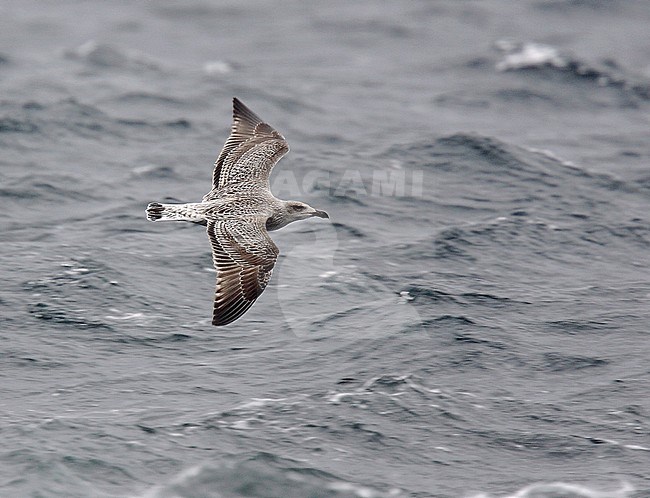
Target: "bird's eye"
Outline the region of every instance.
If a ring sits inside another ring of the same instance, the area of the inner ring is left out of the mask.
[[[300,211],[306,209],[306,206],[302,205],[297,205],[296,204],[295,209]]]

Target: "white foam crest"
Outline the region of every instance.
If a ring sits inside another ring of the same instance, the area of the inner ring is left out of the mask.
[[[563,159],[550,150],[545,149],[541,149],[530,147],[525,147],[523,148],[533,153],[535,153],[556,161],[563,165],[568,167],[577,168],[576,164],[571,161]]]
[[[394,488],[390,490],[387,494],[379,492],[370,488],[353,483],[347,482],[336,482],[326,485],[328,489],[339,492],[351,493],[360,498],[383,498],[403,496],[401,490]]]
[[[549,45],[531,42],[518,44],[510,41],[501,40],[496,43],[497,48],[507,53],[502,60],[498,62],[496,66],[497,70],[502,71],[549,66],[560,68],[565,68],[568,64],[568,60],[560,54],[557,49]]]
[[[625,498],[630,497],[634,489],[629,483],[623,483],[619,489],[608,491],[599,490],[583,485],[560,482],[553,482],[551,483],[536,483],[525,487],[511,495],[499,497],[483,493],[472,495],[467,498]]]
[[[229,477],[235,474],[240,470],[235,462],[228,462],[220,465],[210,464],[203,464],[192,467],[183,471],[167,484],[157,485],[141,494],[138,498],[179,498],[189,496],[199,496],[198,491],[201,496],[219,498],[232,495],[227,490],[224,494],[217,488],[222,481],[228,483]],[[371,487],[352,482],[333,479],[314,479],[313,477],[295,472],[286,472],[282,475],[269,473],[267,477],[275,477],[288,488],[296,484],[311,484],[313,489],[309,496],[316,496],[315,491],[322,491],[329,496],[337,496],[341,493],[345,493],[345,496],[355,496],[359,498],[405,498],[403,491],[398,488],[391,488],[387,491],[380,491]],[[306,490],[309,492],[309,485]]]
[[[222,75],[230,73],[233,71],[233,67],[228,62],[220,60],[205,62],[203,66],[203,71],[208,75]]]

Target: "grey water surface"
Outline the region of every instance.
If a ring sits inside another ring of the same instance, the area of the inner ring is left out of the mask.
[[[0,497],[229,497],[415,497],[640,498],[650,496],[650,273],[650,3],[638,0],[415,1],[69,1],[1,0],[0,17]],[[241,320],[220,329],[210,325],[215,276],[206,235],[200,226],[145,221],[147,202],[197,202],[210,188],[211,166],[228,134],[235,95],[284,134],[292,148],[271,176],[273,193],[327,210],[332,219],[300,221],[272,235],[282,254],[267,291]]]

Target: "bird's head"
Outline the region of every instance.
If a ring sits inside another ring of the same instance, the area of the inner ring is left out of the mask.
[[[329,218],[329,215],[324,211],[318,210],[305,203],[298,201],[287,201],[285,205],[287,216],[291,222],[300,220],[312,217]]]

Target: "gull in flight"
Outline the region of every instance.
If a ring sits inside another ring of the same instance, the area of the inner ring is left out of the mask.
[[[279,253],[268,232],[279,229],[292,222],[312,217],[329,218],[328,214],[299,201],[285,201],[276,198],[270,191],[269,177],[272,167],[290,150],[287,142],[281,134],[255,114],[238,99],[233,98],[233,122],[231,132],[215,163],[211,190],[200,203],[177,204],[150,203],[145,211],[148,221],[182,221],[196,223],[206,226],[217,276],[212,322],[216,326],[227,325],[241,317],[253,304],[267,286]]]

